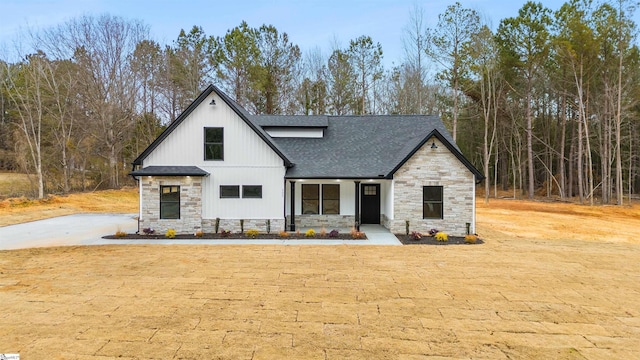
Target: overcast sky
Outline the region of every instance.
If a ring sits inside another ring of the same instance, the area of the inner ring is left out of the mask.
[[[318,46],[326,55],[336,39],[343,48],[347,46],[350,40],[362,35],[370,35],[374,42],[380,42],[383,48],[385,65],[399,64],[403,54],[402,41],[403,28],[407,26],[412,8],[416,4],[424,9],[426,26],[435,27],[438,14],[442,13],[455,0],[316,0],[214,1],[190,0],[184,1],[152,0],[0,0],[0,55],[15,47],[11,44],[22,29],[48,27],[85,14],[96,15],[107,13],[130,19],[138,19],[150,26],[152,37],[162,44],[169,44],[176,39],[181,29],[189,30],[194,25],[201,26],[207,35],[221,36],[244,20],[252,27],[258,27],[263,24],[272,24],[281,32],[286,32],[292,42],[300,46],[304,53]],[[521,0],[459,0],[463,7],[475,9],[496,28],[501,18],[517,16],[518,9],[527,1]],[[543,4],[552,10],[557,10],[564,1],[556,0],[543,0]]]

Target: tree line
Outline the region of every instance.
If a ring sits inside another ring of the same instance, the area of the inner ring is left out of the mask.
[[[536,195],[578,199],[584,203],[622,204],[640,191],[639,120],[640,56],[636,42],[635,3],[623,0],[595,4],[589,0],[570,0],[554,11],[534,2],[525,3],[515,16],[501,20],[494,31],[476,12],[457,3],[450,5],[429,28],[425,22],[425,10],[415,5],[409,14],[402,39],[404,54],[398,65],[384,67],[382,45],[366,34],[349,41],[347,47],[335,43],[327,54],[318,47],[303,51],[272,24],[252,28],[246,21],[218,36],[207,35],[199,25],[181,33],[167,46],[152,40],[149,27],[140,21],[108,15],[78,17],[48,29],[23,34],[18,42],[26,49],[18,61],[0,60],[0,167],[34,174],[35,195],[120,186],[128,182],[129,163],[212,82],[253,114],[351,115],[370,114],[436,114],[442,117],[461,149],[486,176],[484,188],[485,199],[510,189],[515,197]]]

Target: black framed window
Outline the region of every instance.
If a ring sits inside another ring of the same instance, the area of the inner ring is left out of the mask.
[[[180,186],[160,186],[160,219],[180,219]]]
[[[204,160],[224,160],[224,133],[223,128],[204,128]]]
[[[363,194],[367,196],[376,196],[377,194],[377,186],[373,185],[363,185]]]
[[[322,214],[340,214],[340,184],[322,184]]]
[[[262,186],[260,185],[243,185],[242,190],[243,188],[243,193],[242,197],[245,198],[262,198]]]
[[[220,198],[238,198],[240,197],[239,186],[237,185],[221,185],[220,188]]]
[[[423,218],[428,219],[443,219],[443,186],[423,186]]]
[[[320,193],[319,184],[302,184],[302,214],[319,214]]]

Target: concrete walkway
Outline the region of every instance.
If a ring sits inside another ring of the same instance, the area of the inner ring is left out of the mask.
[[[337,245],[401,245],[397,238],[385,228],[379,225],[362,225],[361,230],[367,234],[368,240],[292,239],[253,239],[249,240],[229,239],[195,239],[191,240],[181,239],[160,239],[138,240],[116,239],[103,239],[102,236],[114,234],[118,230],[130,233],[137,232],[137,222],[134,214],[77,214],[36,221],[22,224],[0,227],[0,250],[42,247],[61,246],[93,245],[154,244],[171,245],[175,244],[192,245]],[[340,229],[341,233],[347,233],[349,229]]]

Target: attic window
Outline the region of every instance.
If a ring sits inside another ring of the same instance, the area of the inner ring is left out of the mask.
[[[224,133],[223,128],[204,128],[204,160],[224,160]]]

